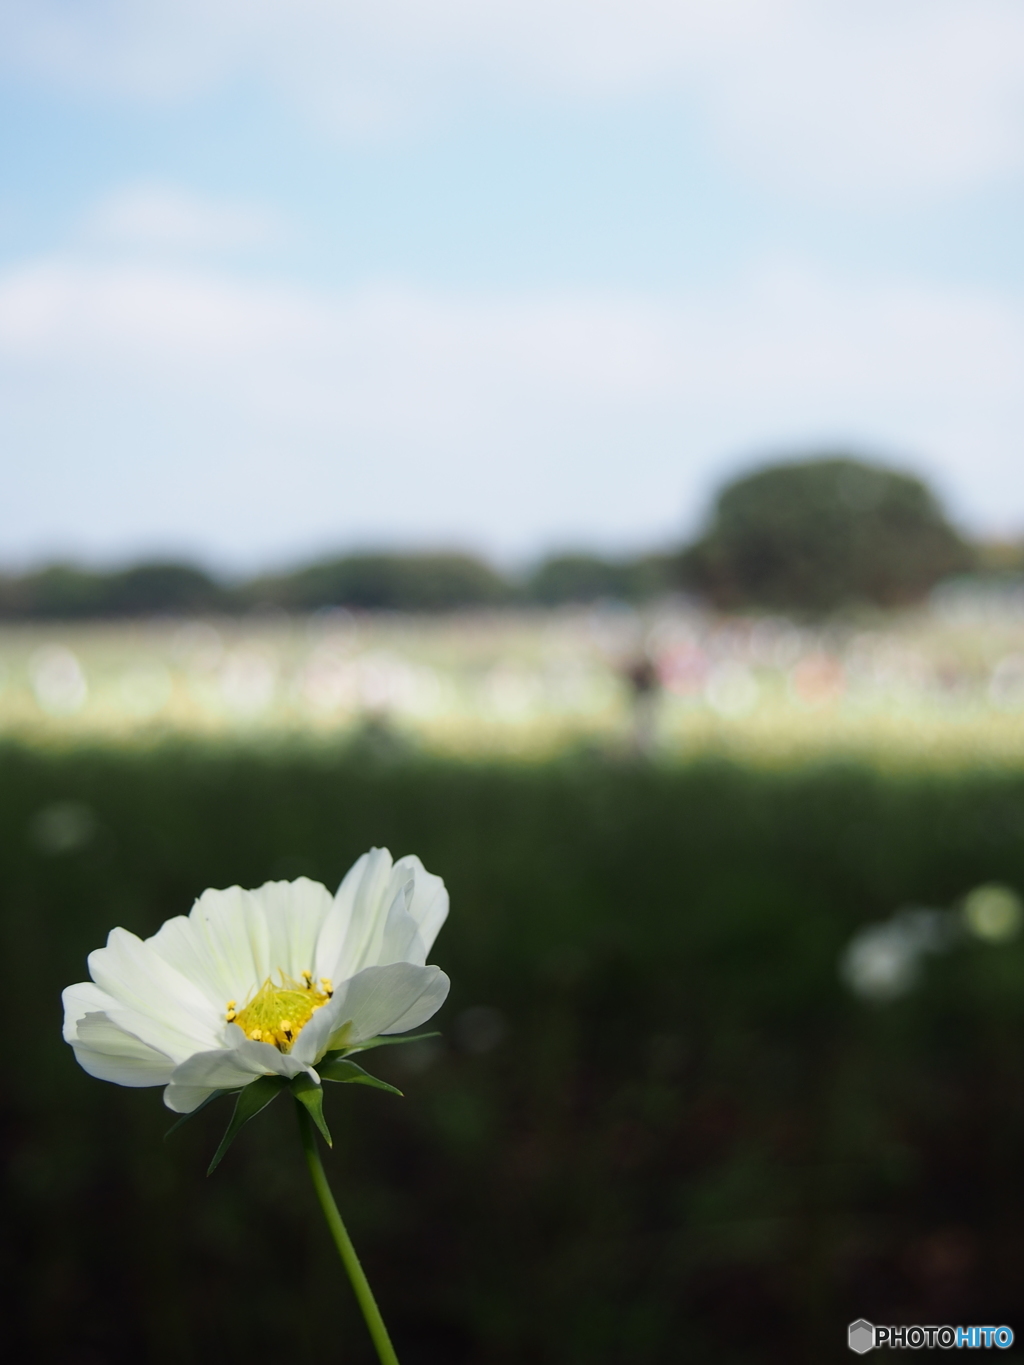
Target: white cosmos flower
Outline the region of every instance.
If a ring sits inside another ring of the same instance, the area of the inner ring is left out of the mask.
[[[425,1023],[444,1002],[450,985],[446,974],[425,960],[448,913],[448,896],[441,879],[427,872],[414,855],[393,862],[387,849],[374,849],[357,860],[333,898],[323,885],[304,878],[291,882],[271,882],[255,890],[206,890],[188,915],[172,918],[146,941],[119,927],[88,959],[91,980],[64,990],[64,1034],[81,1066],[91,1075],[131,1087],[164,1085],[167,1107],[188,1114],[217,1089],[238,1089],[265,1075],[318,1077],[315,1068],[328,1050],[358,1046],[381,1034],[399,1034]]]

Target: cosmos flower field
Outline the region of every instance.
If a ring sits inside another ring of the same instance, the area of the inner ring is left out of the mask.
[[[952,589],[918,612],[806,625],[778,617],[721,618],[675,602],[637,612],[615,604],[565,611],[426,617],[325,612],[314,615],[0,628],[0,735],[41,738],[134,740],[171,734],[247,739],[284,735],[346,736],[370,724],[435,754],[552,756],[582,742],[620,749],[636,742],[667,758],[722,752],[754,761],[844,753],[882,758],[1016,761],[1024,757],[1024,600],[1014,591],[979,593]],[[646,657],[658,686],[639,701],[628,675]]]

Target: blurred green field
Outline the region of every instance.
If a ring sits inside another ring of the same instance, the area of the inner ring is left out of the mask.
[[[59,989],[84,975],[85,956],[116,923],[146,935],[206,887],[309,874],[333,886],[356,855],[375,842],[418,854],[449,883],[453,911],[433,955],[454,981],[437,1042],[375,1055],[374,1066],[407,1093],[403,1101],[371,1091],[330,1096],[330,1175],[407,1364],[822,1363],[846,1359],[849,1320],[1017,1324],[1024,1301],[1024,942],[1010,931],[979,938],[964,926],[962,898],[981,883],[1024,890],[1024,773],[1009,766],[883,769],[864,763],[749,764],[645,760],[584,749],[547,762],[467,761],[408,751],[366,730],[348,740],[166,740],[148,745],[7,743],[0,751],[0,916],[12,1074],[3,1096],[5,1338],[19,1361],[212,1363],[269,1355],[368,1362],[369,1351],[305,1181],[292,1117],[282,1103],[244,1132],[213,1179],[202,1174],[226,1116],[213,1107],[167,1144],[159,1091],[127,1091],[85,1077],[60,1039]],[[895,990],[851,991],[850,944],[876,943],[879,927],[924,923],[943,930]]]
[[[395,740],[436,754],[552,756],[584,743],[686,757],[717,753],[766,762],[829,754],[955,762],[1024,760],[1024,608],[1014,590],[984,594],[954,585],[928,607],[912,613],[853,618],[808,627],[779,617],[718,617],[672,601],[640,610],[609,602],[590,609],[409,616],[328,611],[309,616],[10,627],[0,629],[0,735],[74,742],[92,737],[134,742],[180,734],[248,740],[303,735],[334,739],[370,726],[387,729]],[[629,677],[646,658],[658,689],[639,700]]]

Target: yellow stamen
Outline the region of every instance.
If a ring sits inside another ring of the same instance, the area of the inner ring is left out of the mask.
[[[308,1021],[314,1011],[322,1006],[332,995],[331,982],[322,981],[323,990],[314,986],[312,972],[303,971],[299,982],[281,972],[278,986],[268,977],[242,1009],[236,1011],[235,1002],[227,1002],[227,1020],[238,1024],[250,1039],[273,1045],[283,1052],[289,1050],[296,1036]]]

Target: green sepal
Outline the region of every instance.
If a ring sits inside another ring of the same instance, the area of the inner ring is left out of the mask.
[[[442,1036],[439,1031],[432,1031],[413,1035],[397,1035],[391,1036],[379,1035],[363,1043],[358,1044],[353,1050],[361,1051],[382,1046],[390,1046],[414,1042]]]
[[[291,1090],[297,1101],[305,1106],[328,1146],[333,1148],[333,1141],[323,1113],[323,1093],[322,1086],[314,1081],[306,1072],[297,1075],[290,1083]]]
[[[201,1112],[214,1101],[225,1095],[238,1092],[226,1089],[219,1089],[214,1091],[193,1110],[181,1116],[164,1134],[164,1141],[166,1141],[186,1123]]]
[[[390,1036],[380,1035],[361,1043],[331,1051],[325,1054],[325,1059],[340,1057],[382,1046],[388,1046],[404,1044],[441,1036],[438,1030],[414,1035],[402,1035]]]
[[[266,1075],[260,1077],[242,1089],[239,1093],[234,1112],[227,1129],[207,1170],[207,1176],[211,1175],[223,1158],[241,1127],[273,1101],[281,1091],[289,1083],[287,1077]]]
[[[344,1083],[357,1083],[381,1089],[403,1098],[402,1092],[389,1084],[371,1075],[355,1063],[335,1054],[326,1054],[321,1063],[316,1068],[322,1080]]]

